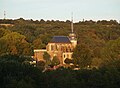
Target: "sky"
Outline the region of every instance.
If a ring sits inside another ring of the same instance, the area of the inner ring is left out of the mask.
[[[0,19],[3,19],[4,17],[4,11],[6,11],[6,18],[9,19],[16,19],[20,18],[29,19],[38,20],[42,19],[47,20],[61,20],[63,21],[72,19],[71,18],[71,13],[73,13],[74,21],[82,21],[83,19],[88,20],[111,20],[111,19],[119,21],[120,19],[120,0],[0,0]]]

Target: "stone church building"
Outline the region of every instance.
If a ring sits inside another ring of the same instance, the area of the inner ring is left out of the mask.
[[[49,41],[46,47],[46,49],[35,49],[34,52],[34,58],[37,62],[38,61],[44,60],[43,57],[44,52],[46,52],[50,55],[50,59],[52,60],[54,56],[58,56],[56,57],[60,60],[60,64],[66,64],[64,62],[66,58],[72,59],[73,50],[76,46],[77,44],[77,40],[76,35],[73,31],[73,20],[71,23],[71,30],[72,30],[70,34],[68,35],[70,36],[54,36],[50,42]]]

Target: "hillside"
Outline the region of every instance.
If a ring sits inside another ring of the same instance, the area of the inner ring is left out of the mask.
[[[30,20],[26,20],[22,18],[14,20],[7,19],[5,20],[0,20],[0,24],[6,24],[6,25],[0,25],[0,55],[4,55],[8,54],[19,55],[32,56],[33,54],[33,49],[38,49],[45,48],[45,47],[52,37],[56,35],[63,35],[67,36],[71,31],[70,25],[70,21],[68,19],[66,22],[62,21],[53,21],[55,20],[49,21],[50,20],[44,21],[42,18],[39,22],[38,20],[34,21],[32,19]],[[96,21],[89,20],[91,21],[81,21],[77,23],[74,23],[74,30],[77,35],[78,41],[78,47],[73,51],[78,55],[74,55],[75,58],[79,56],[79,57],[84,59],[85,58],[89,57],[90,58],[83,63],[90,62],[91,62],[90,65],[95,66],[99,66],[105,59],[106,58],[109,60],[111,60],[117,57],[118,59],[119,57],[120,52],[119,50],[120,48],[118,44],[119,44],[120,40],[120,25],[117,21],[113,20],[108,21],[104,20],[95,22]],[[13,26],[5,26],[8,24],[10,24]],[[78,51],[80,47],[80,52],[77,52],[77,49]],[[87,57],[80,56],[80,54],[85,56]],[[112,51],[113,53],[109,52]]]

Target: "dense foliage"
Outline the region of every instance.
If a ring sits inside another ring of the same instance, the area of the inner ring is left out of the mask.
[[[66,69],[62,67],[56,70],[52,71],[41,72],[41,71],[38,67],[34,67],[34,66],[24,62],[28,61],[32,60],[30,58],[22,57],[23,56],[10,55],[0,56],[0,88],[82,88],[80,87],[85,88],[119,88],[120,84],[120,67],[115,67],[117,68],[107,66],[99,68],[100,69],[93,69],[89,70],[85,69],[77,70]]]
[[[32,56],[33,54],[33,49],[37,49],[46,48],[47,43],[48,43],[53,36],[57,35],[57,36],[61,35],[68,36],[68,35],[71,31],[70,25],[70,21],[68,19],[66,22],[57,20],[57,21],[52,20],[52,21],[46,20],[48,21],[44,21],[42,18],[39,22],[38,20],[34,21],[32,19],[30,20],[26,20],[22,18],[14,20],[7,19],[1,20],[0,21],[0,56],[8,54],[17,55]],[[111,59],[108,57],[105,56],[108,55],[110,56],[110,50],[114,55],[111,56],[113,60],[113,58],[118,58],[117,60],[119,60],[119,58],[120,53],[116,51],[115,51],[118,46],[119,48],[119,46],[116,41],[120,38],[120,24],[115,20],[105,21],[107,20],[97,21],[98,22],[90,20],[88,21],[81,21],[77,23],[74,23],[74,32],[76,33],[78,41],[78,44],[75,50],[74,51],[73,57],[74,59],[74,64],[78,64],[79,66],[83,68],[88,66],[88,65],[92,67],[99,67],[103,63],[106,58],[109,60]],[[112,50],[111,50],[106,47],[111,47]],[[114,44],[113,46],[110,44]],[[117,49],[118,51],[120,50],[118,49]]]
[[[67,36],[70,32],[70,21],[67,20],[66,22],[60,21],[49,21],[39,20],[41,21],[35,20],[37,21],[29,20],[25,20],[22,18],[19,19],[13,20],[0,20],[0,88],[82,88],[119,88],[120,86],[120,24],[113,20],[108,21],[104,20],[95,22],[96,21],[89,20],[91,21],[81,21],[77,23],[74,23],[74,30],[77,35],[78,43],[77,47],[74,50],[73,56],[73,60],[70,61],[69,58],[64,61],[68,64],[73,63],[81,68],[81,69],[76,71],[74,70],[62,68],[62,67],[56,70],[52,71],[41,72],[41,68],[43,71],[45,63],[44,61],[38,62],[37,63],[37,67],[36,67],[28,62],[32,61],[32,60],[29,56],[33,55],[33,49],[36,49],[45,48],[46,45],[54,35],[63,35]],[[49,66],[50,60],[49,62],[50,56],[46,53],[45,52],[44,57]],[[59,64],[59,60],[55,57],[52,62],[55,65]],[[90,66],[90,69],[87,69],[88,66]]]

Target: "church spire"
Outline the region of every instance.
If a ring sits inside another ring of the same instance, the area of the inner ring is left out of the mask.
[[[73,33],[74,32],[73,29],[73,12],[71,15],[71,32]]]
[[[75,32],[74,34],[73,25],[73,14],[72,12],[71,19],[71,33],[69,34],[69,38],[71,42],[73,47],[76,47],[77,43],[77,40]]]

